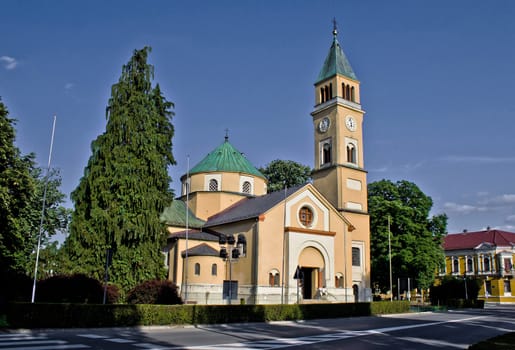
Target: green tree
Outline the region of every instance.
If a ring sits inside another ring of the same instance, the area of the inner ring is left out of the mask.
[[[84,273],[98,279],[103,279],[107,250],[112,254],[112,264],[109,271],[110,281],[119,285],[126,291],[142,281],[164,277],[163,256],[160,251],[165,242],[164,225],[158,220],[162,210],[174,200],[167,168],[175,163],[172,152],[172,140],[174,129],[171,123],[173,104],[164,98],[158,85],[152,88],[153,67],[146,62],[151,48],[146,47],[140,50],[135,50],[129,62],[123,66],[119,82],[113,85],[106,112],[107,122],[106,131],[92,143],[92,153],[79,184],[71,196],[75,206],[70,227],[70,235],[65,242],[64,249],[68,256],[66,260],[74,272]]]
[[[42,177],[42,170],[35,165],[35,155],[31,153],[22,157],[20,150],[14,144],[15,138],[14,119],[9,119],[7,108],[0,100],[0,264],[2,268],[2,280],[10,279],[11,283],[4,285],[0,290],[0,294],[26,301],[29,296],[26,290],[14,282],[24,280],[29,276],[33,276],[36,257],[36,248],[40,231],[42,240],[42,253],[51,236],[66,230],[69,220],[69,210],[61,206],[66,196],[59,191],[61,180],[57,170],[53,170],[46,176]],[[43,217],[43,224],[41,227],[42,201],[45,185],[47,189],[45,210]],[[43,260],[49,264],[55,264],[54,258],[47,257],[43,252]]]
[[[34,166],[34,158],[32,154],[22,156],[20,151],[15,145],[15,120],[10,118],[6,107],[0,100],[0,231],[0,264],[3,272],[24,272],[27,264],[27,259],[33,247],[30,243],[33,232],[29,231],[24,218],[24,214],[31,200],[31,195],[35,189],[36,185],[30,171]]]
[[[442,239],[446,232],[447,218],[445,214],[429,217],[433,203],[431,198],[423,193],[415,184],[407,181],[399,181],[395,183],[388,180],[382,180],[368,185],[368,193],[371,233],[371,257],[372,283],[379,285],[380,289],[384,291],[389,289],[389,270],[388,221],[390,221],[392,264],[392,271],[395,284],[397,277],[409,277],[414,279],[415,283],[414,287],[426,289],[432,284],[438,267],[443,260]]]
[[[58,264],[57,257],[57,242],[51,242],[51,239],[58,233],[66,233],[70,222],[71,210],[62,206],[66,197],[59,189],[62,182],[58,169],[51,169],[44,177],[42,168],[34,167],[29,171],[36,185],[29,199],[28,205],[24,208],[20,218],[26,231],[31,232],[30,240],[26,241],[28,253],[25,268],[26,274],[33,277],[36,257],[36,249],[38,241],[38,237],[41,230],[41,246],[38,270],[43,272],[43,275],[38,275],[39,278],[55,272],[55,268]],[[41,221],[42,200],[45,196],[45,210],[42,223]],[[50,268],[41,270],[42,265],[48,266]],[[48,252],[44,250],[48,248]]]
[[[288,188],[307,183],[311,178],[312,169],[308,166],[303,165],[294,161],[288,160],[275,160],[258,170],[265,175],[268,180],[268,193],[283,189],[286,185]]]

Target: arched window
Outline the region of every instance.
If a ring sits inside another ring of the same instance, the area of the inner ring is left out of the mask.
[[[200,265],[199,263],[195,263],[194,270],[195,275],[200,275]]]
[[[332,83],[330,83],[329,88],[329,99],[332,99],[333,97],[333,93],[332,89],[333,91]]]
[[[353,102],[355,102],[355,88],[353,87],[351,87],[351,91],[350,100]]]
[[[473,259],[469,257],[467,259],[467,272],[472,272],[474,271],[473,264]]]
[[[216,179],[213,179],[209,180],[209,191],[218,191],[218,181]]]
[[[280,286],[280,275],[278,270],[274,269],[273,270],[269,272],[269,286],[272,287],[276,287]]]
[[[322,158],[321,165],[323,165],[331,163],[332,159],[331,158],[332,156],[331,147],[332,149],[330,140],[328,140],[323,142],[322,151]]]
[[[484,271],[489,272],[490,270],[490,258],[488,257],[484,257]]]
[[[350,85],[346,85],[346,99],[349,100],[351,96],[351,94]]]
[[[245,193],[246,193],[250,194],[251,192],[251,183],[248,181],[244,181],[246,182],[243,182],[242,188],[242,192]]]
[[[301,208],[299,212],[299,219],[302,225],[306,226],[307,227],[311,226],[313,222],[313,214],[312,210],[308,207],[305,206]]]
[[[211,271],[212,276],[217,276],[217,264],[212,264]]]
[[[459,262],[458,258],[455,257],[453,260],[453,272],[455,273],[459,273]]]
[[[342,83],[342,98],[346,99],[347,98],[346,96],[346,92],[345,87],[346,87],[345,83]]]
[[[320,97],[321,103],[325,102],[325,92],[324,87],[321,87],[320,92]]]
[[[325,100],[324,102],[328,100],[329,100],[329,87],[327,85],[324,87],[325,91]]]
[[[356,159],[356,150],[355,146],[351,143],[347,144],[347,162],[351,163],[356,164],[357,160]]]
[[[344,288],[344,283],[343,274],[339,273],[337,273],[335,277],[335,287],[338,288]]]

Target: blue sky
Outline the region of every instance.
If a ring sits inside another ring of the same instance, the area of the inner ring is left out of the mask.
[[[230,140],[256,166],[263,166],[275,159],[289,159],[312,166],[314,157],[311,113],[314,103],[314,83],[331,43],[332,20],[335,16],[339,24],[339,40],[361,83],[362,106],[365,110],[365,161],[369,182],[383,179],[412,181],[434,200],[433,213],[446,213],[449,217],[448,232],[473,231],[491,227],[515,232],[515,136],[515,2],[507,0],[490,2],[470,0],[396,1],[310,1],[300,0],[270,1],[46,1],[2,0],[0,15],[0,96],[17,122],[17,144],[24,153],[36,152],[39,164],[47,166],[53,115],[58,115],[51,166],[61,169],[63,190],[67,195],[77,186],[90,154],[90,143],[105,130],[105,110],[111,89],[134,50],[151,45],[150,61],[155,67],[155,83],[159,83],[167,99],[175,103],[173,152],[178,164],[170,170],[175,191],[179,194],[179,177],[186,172],[188,155],[192,166],[221,143],[228,127]]]

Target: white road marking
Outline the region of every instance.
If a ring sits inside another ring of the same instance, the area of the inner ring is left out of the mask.
[[[420,324],[381,328],[369,330],[353,331],[344,331],[336,333],[314,336],[310,336],[294,338],[278,338],[274,340],[255,341],[242,343],[218,344],[214,345],[200,346],[173,347],[168,349],[177,349],[181,348],[187,350],[216,350],[227,349],[250,350],[268,350],[289,347],[296,345],[303,345],[319,343],[352,338],[369,335],[375,335],[402,330],[439,325],[444,324],[463,322],[486,317],[488,316],[477,316],[475,317],[446,321],[439,321]],[[413,341],[417,338],[406,339]]]
[[[467,349],[469,348],[469,344],[456,344],[444,341],[439,340],[427,339],[411,337],[396,337],[396,339],[418,343],[437,347],[454,348],[463,349]]]

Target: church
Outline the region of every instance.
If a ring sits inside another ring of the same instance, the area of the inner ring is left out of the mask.
[[[274,192],[267,193],[267,179],[227,138],[181,177],[181,196],[162,212],[161,219],[169,230],[165,250],[168,279],[179,287],[181,296],[186,303],[209,304],[245,303],[250,304],[283,304],[313,302],[348,302],[371,301],[370,270],[370,230],[367,200],[367,187],[363,148],[363,123],[364,113],[360,101],[360,84],[337,38],[337,30],[335,25],[331,46],[315,83],[315,104],[312,112],[314,163],[311,183]]]

